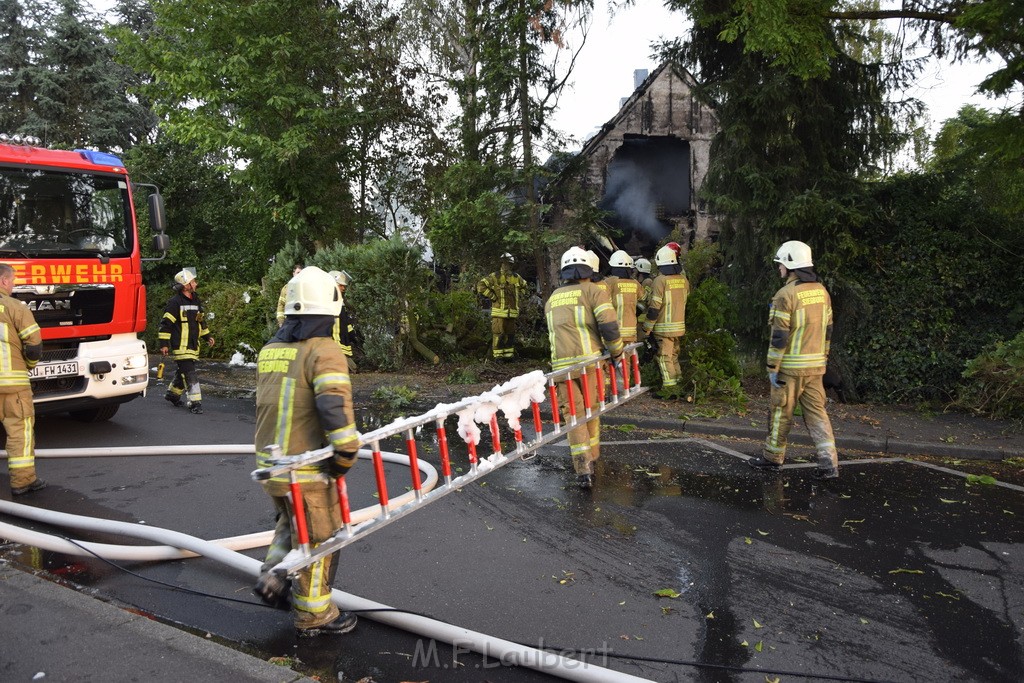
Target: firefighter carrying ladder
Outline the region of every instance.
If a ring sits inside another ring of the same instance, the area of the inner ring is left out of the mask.
[[[289,473],[294,524],[299,548],[291,552],[270,571],[283,576],[294,576],[299,570],[326,556],[515,460],[531,457],[542,447],[565,438],[569,430],[598,417],[648,391],[641,383],[637,343],[627,346],[621,359],[613,365],[607,355],[546,374],[538,370],[512,379],[488,392],[450,404],[440,404],[422,415],[396,420],[390,424],[360,436],[361,443],[368,446],[374,469],[379,506],[377,515],[360,524],[353,524],[345,477],[336,480],[343,526],[328,540],[311,549],[301,493],[295,472],[299,468],[331,457],[333,452],[330,446],[292,456],[282,456],[279,445],[268,446],[273,465],[252,471],[253,480],[261,481]],[[404,435],[413,499],[396,507],[390,504],[381,441]],[[422,480],[415,436],[432,426],[436,429],[443,483],[433,488],[426,486]],[[469,466],[468,474],[452,478],[452,455],[447,436],[446,419],[454,415],[458,417],[458,434],[466,444]],[[558,408],[556,385],[571,376],[581,381],[584,406],[577,406],[570,391],[564,424]],[[498,412],[502,412],[506,424],[514,436],[515,446],[505,453],[501,440]],[[482,433],[478,424],[488,424],[492,454],[481,459],[477,451]],[[532,412],[534,435],[525,441],[520,418],[528,407]],[[587,370],[596,369],[597,406],[591,404]],[[548,397],[551,402],[550,427],[545,431],[540,407]]]

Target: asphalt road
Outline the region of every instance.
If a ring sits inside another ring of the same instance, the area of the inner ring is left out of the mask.
[[[752,471],[736,456],[697,441],[606,429],[596,488],[590,492],[576,491],[565,445],[549,447],[529,462],[516,462],[347,547],[343,552],[335,587],[363,597],[509,640],[549,647],[651,680],[758,681],[781,672],[827,675],[853,680],[913,680],[1020,681],[1024,675],[1024,492],[907,464],[878,463],[846,465],[840,483],[825,487],[812,483],[808,468],[767,475]],[[40,567],[160,618],[259,656],[292,658],[299,669],[331,680],[422,681],[553,681],[541,673],[499,667],[499,661],[419,639],[364,618],[353,635],[332,639],[296,640],[287,614],[258,606],[249,593],[249,579],[206,559],[126,565],[145,578],[252,604],[213,599],[145,581],[97,560],[24,550],[14,559]],[[160,526],[210,539],[266,530],[273,524],[270,504],[250,476],[252,457],[195,455],[42,460],[38,469],[51,484],[32,504],[63,511]],[[128,404],[108,425],[84,425],[59,417],[39,418],[39,448],[252,442],[252,401],[208,397],[202,417],[169,406],[155,389],[148,398]],[[372,468],[361,462],[348,477],[354,508],[373,504]],[[388,466],[396,491],[407,480],[404,468]],[[421,442],[420,456],[430,460],[437,450]],[[124,543],[92,534],[75,538]]]

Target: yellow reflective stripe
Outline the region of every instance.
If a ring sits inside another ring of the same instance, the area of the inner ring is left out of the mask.
[[[803,350],[802,348],[806,331],[806,313],[804,309],[800,309],[795,312],[795,318],[791,327],[793,334],[789,343],[789,348],[791,352],[798,354]]]
[[[593,354],[564,358],[552,361],[552,366],[553,370],[557,370],[586,361],[596,359],[600,357],[601,353],[593,353]]]
[[[581,444],[570,444],[570,451],[571,455],[578,455],[585,454],[589,453],[590,449],[590,443],[583,443]]]
[[[337,449],[342,446],[348,445],[354,442],[359,443],[359,435],[354,424],[328,432],[328,437],[333,447]]]
[[[791,314],[788,312],[782,311],[776,308],[777,309],[773,309],[773,315],[775,319],[782,321],[789,322],[791,319]]]
[[[331,592],[321,593],[321,587],[324,581],[325,560],[321,559],[313,563],[310,567],[310,592],[307,596],[296,592],[292,595],[295,608],[306,612],[319,613],[326,611],[331,603]]]
[[[318,394],[323,392],[328,388],[332,386],[351,386],[349,374],[343,373],[326,373],[318,375],[314,378],[313,385],[314,392]]]
[[[25,328],[19,332],[19,336],[23,341],[33,334],[39,332],[40,330],[39,326],[36,323]]]
[[[275,430],[275,434],[277,442],[287,453],[290,439],[292,425],[293,397],[295,380],[291,378],[285,377],[282,380],[278,398],[277,415],[278,420]]]
[[[8,327],[6,323],[0,323],[0,371],[10,371],[12,367],[11,358],[11,348],[8,342]]]

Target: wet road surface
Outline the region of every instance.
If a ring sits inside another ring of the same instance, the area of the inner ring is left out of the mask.
[[[765,671],[797,672],[866,680],[1020,681],[1024,673],[1024,493],[905,463],[845,465],[840,482],[825,486],[813,482],[808,468],[763,475],[723,449],[686,439],[647,439],[606,428],[594,491],[577,491],[564,444],[547,448],[530,461],[513,463],[344,549],[335,586],[350,593],[502,638],[584,656],[593,662],[657,681],[765,681]],[[553,678],[527,670],[502,668],[497,660],[426,641],[367,619],[348,637],[297,640],[287,614],[257,605],[249,592],[249,579],[206,559],[120,564],[149,579],[246,602],[217,600],[145,581],[99,561],[25,549],[9,549],[6,554],[168,621],[264,658],[285,657],[324,679],[395,681],[545,681]],[[269,529],[273,522],[270,504],[250,477],[251,456],[154,456],[150,457],[41,460],[40,472],[52,485],[30,501],[39,507],[164,527],[210,539]],[[109,426],[83,425],[59,418],[39,419],[39,448],[156,443],[243,443],[252,440],[252,402],[227,399],[204,400],[205,416],[173,409],[156,393],[127,405]],[[354,508],[374,504],[372,468],[362,461],[348,477]],[[388,466],[390,486],[399,491],[409,479],[406,468]],[[73,538],[120,543],[132,541],[75,533]],[[433,461],[437,450],[423,440],[419,456]]]

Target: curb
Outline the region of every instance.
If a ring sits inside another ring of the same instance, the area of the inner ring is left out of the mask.
[[[924,455],[979,460],[1000,460],[1016,457],[1024,457],[1024,449],[1014,448],[1005,449],[992,447],[939,444],[924,442],[904,441],[888,437],[877,439],[856,436],[848,437],[836,436],[836,446],[841,450],[852,450],[893,455]],[[693,420],[640,419],[621,417],[604,417],[609,424],[636,424],[642,427],[656,429],[667,429],[708,436],[722,436],[758,440],[765,438],[765,430],[760,428]],[[807,447],[815,445],[808,435],[801,433],[790,433],[789,442]]]

